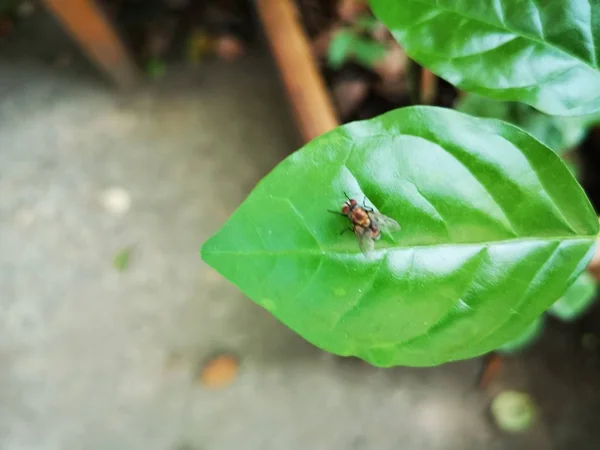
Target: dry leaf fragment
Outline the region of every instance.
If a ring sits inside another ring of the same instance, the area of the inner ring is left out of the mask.
[[[232,355],[224,354],[216,357],[211,360],[204,366],[200,375],[200,380],[203,385],[209,388],[222,388],[232,383],[237,375],[239,367],[239,360]]]

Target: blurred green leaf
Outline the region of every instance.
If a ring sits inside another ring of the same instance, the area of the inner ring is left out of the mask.
[[[480,117],[501,119],[518,126],[531,134],[559,154],[563,154],[577,146],[584,138],[590,125],[598,122],[600,118],[598,114],[576,117],[561,117],[547,115],[523,103],[498,101],[475,94],[466,94],[456,105],[457,110]]]
[[[161,78],[165,73],[166,69],[166,65],[162,60],[155,58],[151,58],[146,62],[145,69],[146,73],[152,78]]]
[[[536,414],[535,406],[531,398],[528,394],[510,390],[499,393],[493,400],[491,406],[491,411],[496,423],[501,430],[508,432],[515,433],[524,431],[530,428],[534,421]]]
[[[418,106],[399,109],[366,121],[349,123],[321,136],[282,161],[256,188],[215,235],[202,245],[201,257],[251,298],[313,344],[336,354],[357,356],[377,366],[407,365],[428,366],[485,354],[518,335],[560,297],[590,261],[598,230],[598,219],[586,195],[557,155],[523,131],[502,121],[476,118],[448,109]],[[348,218],[326,212],[340,209],[346,194],[399,221],[403,230],[378,240],[374,254],[363,256],[352,234],[339,235],[349,224]]]
[[[341,67],[349,56],[351,45],[354,38],[354,33],[349,30],[339,30],[333,37],[328,48],[328,63],[332,68],[336,69]]]
[[[564,321],[572,321],[584,314],[587,310],[595,301],[597,284],[594,278],[589,273],[585,272],[580,275],[569,289],[565,292],[563,296],[548,309],[548,313]]]
[[[358,17],[355,22],[356,25],[360,28],[364,30],[370,31],[377,27],[380,23],[376,18],[371,15],[364,15],[359,17]]]
[[[131,255],[133,249],[132,247],[128,247],[120,250],[115,256],[113,260],[113,266],[116,270],[120,271],[124,271],[128,269]]]
[[[524,349],[534,343],[541,334],[544,327],[544,316],[540,316],[531,323],[522,333],[522,334],[499,347],[497,351],[501,353],[514,353]]]
[[[335,34],[328,49],[328,60],[330,67],[337,69],[350,59],[354,59],[359,63],[367,67],[371,67],[386,55],[386,47],[382,44],[367,37],[361,36],[350,30],[341,30]]]
[[[370,0],[374,15],[386,25],[411,59],[463,90],[502,100],[521,101],[549,114],[560,115],[580,115],[600,111],[600,46],[598,42],[600,33],[597,19],[600,15],[600,1],[551,0],[543,1],[506,0],[498,1],[416,0]]]

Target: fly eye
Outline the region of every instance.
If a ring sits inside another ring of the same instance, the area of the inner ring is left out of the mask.
[[[350,201],[350,205],[355,206],[357,204],[356,200],[352,199]]]
[[[344,206],[342,209],[342,213],[344,214],[348,214],[349,210],[349,207],[348,206]]]

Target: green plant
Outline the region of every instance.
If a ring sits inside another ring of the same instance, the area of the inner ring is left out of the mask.
[[[595,300],[597,288],[597,283],[587,272],[583,272],[559,299],[550,306],[546,312],[550,315],[567,322],[573,321],[583,315],[589,308]],[[534,320],[529,327],[524,330],[518,335],[495,350],[501,353],[512,353],[517,352],[532,345],[541,334],[544,324],[544,314]]]
[[[467,94],[456,104],[456,109],[479,117],[486,117],[504,120],[515,125],[528,132],[565,159],[564,161],[575,176],[579,176],[579,167],[568,158],[570,152],[579,145],[586,135],[590,126],[595,125],[600,118],[598,113],[577,117],[563,117],[553,116],[543,113],[528,105],[518,102],[503,102],[480,96],[476,94]],[[549,308],[548,313],[564,321],[571,321],[584,314],[595,299],[597,287],[597,283],[588,273],[583,272],[562,297]],[[519,351],[533,343],[540,335],[543,328],[543,322],[540,317],[525,331],[514,339],[499,348],[499,352],[510,353]]]
[[[339,69],[345,63],[350,60],[354,60],[364,66],[371,68],[385,57],[387,50],[384,45],[369,37],[366,32],[371,31],[377,23],[373,18],[367,16],[359,19],[354,27],[349,27],[343,28],[335,32],[329,45],[327,56],[329,66],[335,69]]]
[[[481,355],[537,330],[540,316],[578,281],[594,250],[598,231],[598,218],[579,184],[555,152],[518,127],[496,119],[484,119],[441,108],[417,106],[395,110],[370,120],[344,125],[312,141],[278,165],[258,185],[216,235],[203,244],[202,257],[250,297],[313,344],[336,354],[358,356],[375,365],[427,366]],[[524,24],[528,16],[513,24],[513,14],[504,14],[501,26],[494,24],[499,11],[479,3],[418,0],[371,0],[375,12],[414,59],[459,86],[491,97],[522,101],[547,112],[594,113],[600,109],[600,73],[585,60],[567,30],[579,35],[582,21],[561,21],[559,38],[550,32],[551,20],[574,8],[567,0],[556,1],[538,14],[547,24],[544,35],[535,37]],[[372,258],[363,256],[352,236],[338,234],[349,222],[326,211],[340,207],[346,193],[400,222],[402,231],[382,237]],[[524,68],[544,60],[549,60],[535,71],[532,84],[524,88]],[[503,0],[502,5],[508,10],[520,0]],[[465,52],[479,56],[478,67]],[[461,11],[462,5],[472,5],[473,10]],[[490,42],[502,47],[495,50],[489,48]],[[591,94],[579,95],[582,86]],[[549,98],[560,87],[561,93]]]
[[[543,113],[528,105],[518,102],[504,102],[495,100],[475,94],[467,94],[456,104],[456,109],[475,116],[493,118],[503,120],[518,126],[531,134],[558,154],[563,155],[578,146],[586,135],[589,127],[596,124],[600,119],[600,114],[575,117],[565,117],[553,116]]]
[[[520,0],[505,0],[501,2],[441,0],[371,0],[370,4],[377,18],[387,26],[411,58],[453,84],[466,91],[473,92],[499,100],[514,100],[529,104],[546,113],[558,115],[579,115],[598,112],[600,108],[600,76],[598,50],[599,30],[595,19],[600,12],[600,5],[597,1],[575,2],[568,0],[555,0],[548,2],[527,2]]]

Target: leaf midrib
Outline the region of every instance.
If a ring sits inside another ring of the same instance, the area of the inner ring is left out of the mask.
[[[375,250],[376,254],[389,252],[395,250],[447,247],[460,247],[484,245],[487,246],[500,245],[510,243],[543,241],[548,243],[556,241],[594,241],[597,235],[582,236],[561,236],[537,238],[533,237],[524,237],[491,241],[451,243],[430,244],[408,245],[393,245],[381,246]],[[251,255],[255,256],[278,255],[324,255],[328,254],[345,255],[356,255],[361,253],[360,250],[354,251],[339,251],[339,249],[320,248],[320,249],[280,250],[269,251],[265,250],[239,251],[231,251],[223,250],[209,251],[201,250],[202,255]]]
[[[588,67],[598,72],[598,67],[593,65],[590,61],[583,60],[581,57],[573,53],[569,50],[561,47],[549,41],[543,40],[536,36],[512,29],[501,24],[500,25],[486,21],[480,18],[477,18],[459,11],[421,0],[409,0],[413,2],[430,7],[434,7],[444,12],[456,14],[476,22],[478,22],[495,28],[513,33],[518,36],[555,49],[564,53],[579,61]]]

